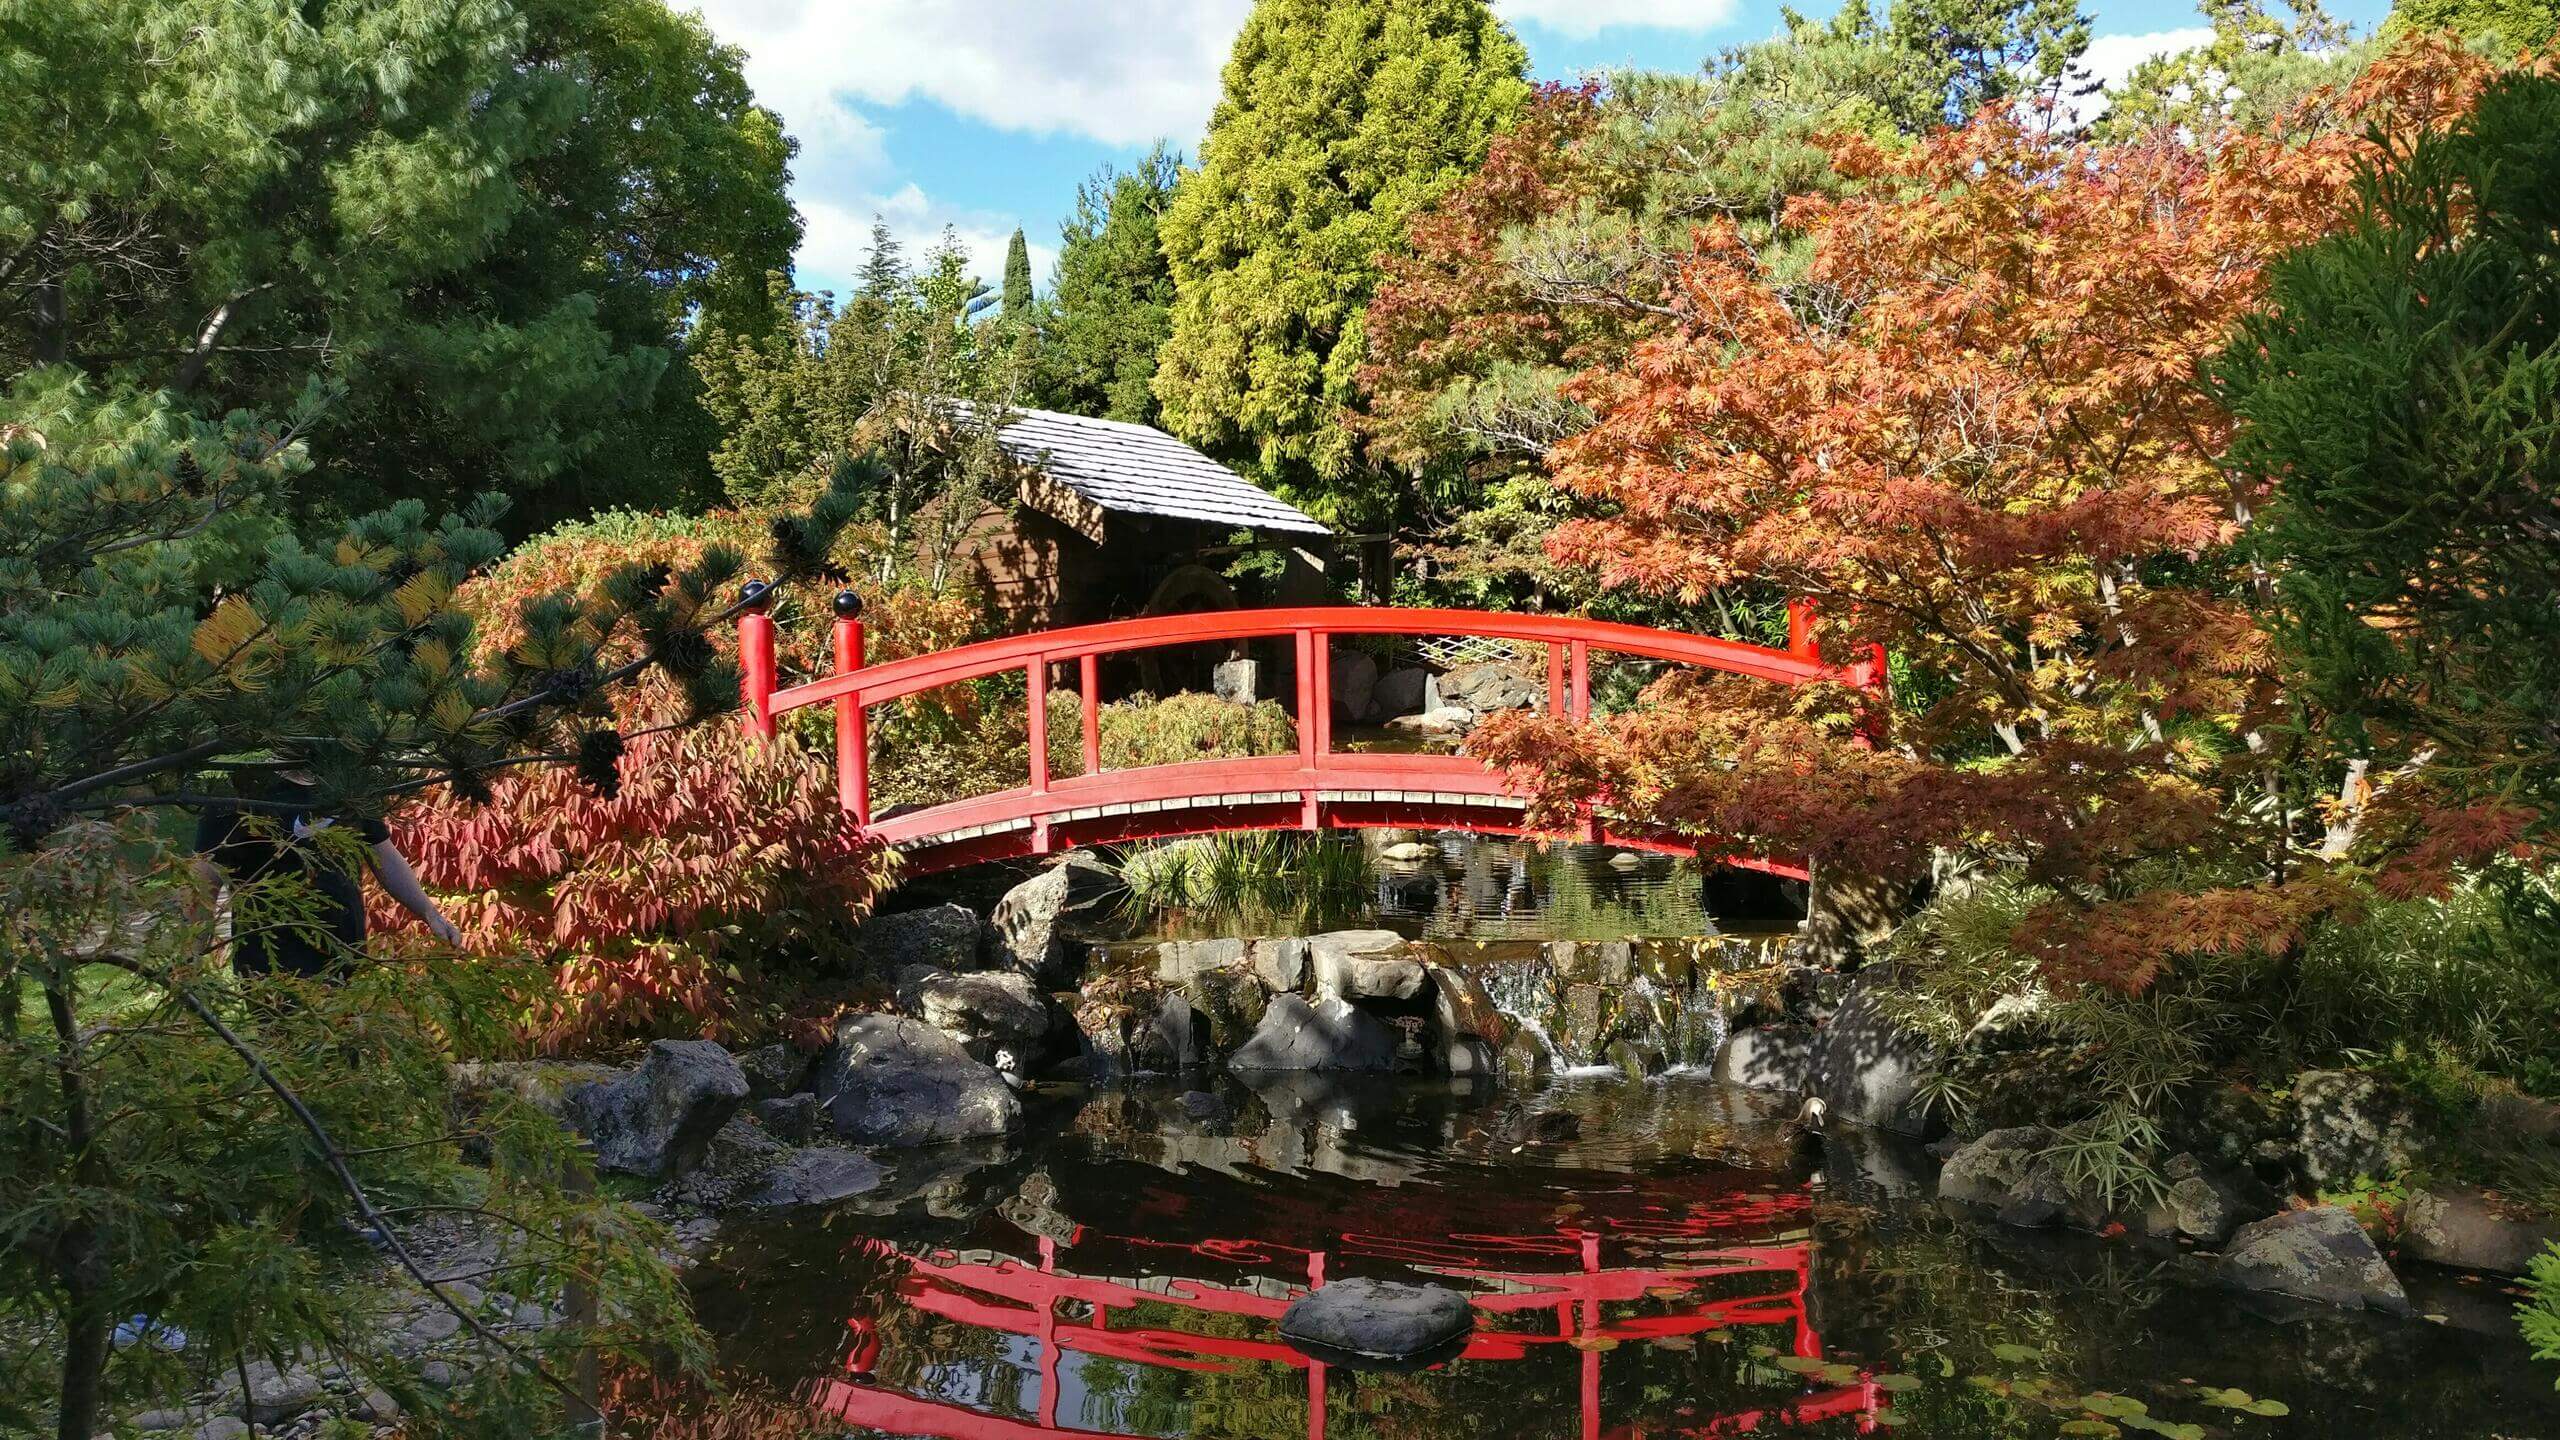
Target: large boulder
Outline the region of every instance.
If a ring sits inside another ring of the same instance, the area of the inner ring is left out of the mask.
[[[817,1091],[836,1135],[859,1144],[911,1147],[1001,1135],[1013,1130],[1020,1121],[1020,1102],[995,1070],[971,1057],[957,1041],[922,1020],[866,1014],[839,1021],[834,1041],[819,1063]]]
[[[2240,1224],[2268,1215],[2278,1208],[2276,1197],[2248,1176],[2213,1170],[2192,1153],[2172,1157],[2164,1171],[2170,1183],[2164,1202],[2178,1233],[2212,1246],[2223,1243]]]
[[[949,903],[929,908],[872,916],[855,929],[851,941],[852,950],[865,966],[880,975],[891,976],[916,965],[953,972],[975,968],[981,948],[982,925],[977,915],[966,906]]]
[[[1428,977],[1423,962],[1411,954],[1407,940],[1388,930],[1359,930],[1326,933],[1309,938],[1310,967],[1317,995],[1350,998],[1409,1000],[1421,994]]]
[[[2216,1273],[2223,1283],[2238,1288],[2266,1291],[2348,1307],[2362,1306],[2402,1316],[2413,1312],[2399,1281],[2350,1212],[2337,1206],[2320,1206],[2281,1214],[2240,1227],[2224,1252]]]
[[[1229,938],[1167,941],[1155,946],[1156,976],[1159,980],[1178,985],[1203,972],[1230,968],[1244,964],[1249,946],[1246,940]]]
[[[2385,1179],[2407,1168],[2414,1159],[2414,1116],[2405,1102],[2374,1076],[2348,1071],[2306,1071],[2296,1077],[2294,1088],[2296,1147],[2306,1177],[2317,1186],[2338,1185],[2358,1177]]]
[[[791,1045],[778,1043],[761,1047],[738,1056],[737,1060],[748,1081],[750,1103],[790,1096],[805,1090],[814,1067],[815,1057]]]
[[[1810,1087],[1816,1033],[1810,1026],[1781,1024],[1732,1031],[1717,1053],[1714,1064],[1715,1078],[1744,1088],[1801,1094]]]
[[[1485,661],[1457,666],[1440,675],[1437,688],[1441,704],[1462,708],[1478,716],[1513,709],[1532,709],[1543,703],[1547,692],[1544,677],[1534,678],[1501,661]]]
[[[1011,971],[983,971],[957,975],[935,972],[918,977],[907,989],[918,1017],[960,1043],[973,1059],[1002,1068],[1023,1069],[1042,1051],[1053,1024],[1048,1002],[1029,976]],[[1012,1063],[999,1063],[1000,1055]]]
[[[1486,1042],[1495,1050],[1509,1037],[1512,1025],[1477,978],[1467,970],[1430,963],[1425,966],[1431,988],[1435,1023],[1444,1041],[1472,1037]]]
[[[1255,1030],[1268,1006],[1268,995],[1249,968],[1240,964],[1230,967],[1195,971],[1183,981],[1179,993],[1191,1006],[1205,1029],[1210,1058],[1231,1053],[1243,1045]]]
[[[640,1067],[613,1080],[588,1084],[569,1094],[568,1109],[573,1125],[593,1143],[599,1170],[658,1179],[677,1178],[700,1162],[713,1139],[747,1099],[751,1086],[736,1060],[718,1045],[705,1041],[654,1041]]]
[[[1375,713],[1375,691],[1379,672],[1376,660],[1367,653],[1336,644],[1330,651],[1330,692],[1335,717],[1343,722],[1357,724],[1369,720]]]
[[[1250,958],[1254,975],[1266,991],[1273,993],[1297,992],[1302,987],[1308,966],[1309,942],[1302,937],[1257,938],[1250,943]]]
[[[1393,1029],[1338,996],[1328,996],[1311,1005],[1296,995],[1275,996],[1252,1036],[1230,1057],[1229,1068],[1238,1072],[1316,1070],[1382,1071],[1392,1069],[1399,1043]]]
[[[1821,1030],[1815,1053],[1814,1090],[1824,1103],[1827,1118],[1926,1138],[1932,1125],[1914,1098],[1934,1055],[1926,1038],[1897,1024],[1887,1013],[1881,997],[1891,981],[1882,969],[1860,971],[1838,1010]]]
[[[1080,977],[1087,943],[1109,937],[1119,916],[1127,889],[1118,872],[1083,852],[1070,852],[1003,895],[990,917],[988,939],[995,965],[1028,975],[1045,988],[1060,989],[1072,986]]]
[[[1421,715],[1439,707],[1435,677],[1429,670],[1417,667],[1406,667],[1388,672],[1380,677],[1373,693],[1375,712],[1385,718]]]
[[[1939,1175],[1940,1198],[1972,1205],[1999,1208],[2009,1205],[2027,1190],[2042,1151],[2051,1143],[2050,1133],[2042,1127],[2026,1126],[1991,1131],[1962,1146],[1949,1156]]]
[[[1326,1284],[1288,1306],[1279,1325],[1282,1339],[1325,1360],[1346,1357],[1392,1363],[1436,1355],[1458,1345],[1473,1331],[1473,1312],[1464,1295],[1446,1287],[1354,1278]]]
[[[2406,1257],[2464,1269],[2522,1275],[2547,1245],[2560,1242],[2560,1223],[2519,1218],[2502,1212],[2481,1192],[2472,1188],[2440,1187],[2421,1191],[2411,1197],[2403,1213],[2400,1253]]]

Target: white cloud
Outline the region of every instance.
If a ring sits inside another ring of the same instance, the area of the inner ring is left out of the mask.
[[[2105,88],[2070,104],[2070,108],[2078,123],[2092,123],[2106,112],[2111,101],[2108,92],[2123,83],[2142,62],[2155,56],[2172,54],[2211,43],[2215,34],[2209,27],[2185,27],[2134,35],[2106,35],[2093,38],[2080,60],[2081,69]]]
[[[801,199],[804,234],[798,257],[804,286],[846,288],[869,255],[874,217],[887,224],[913,267],[939,242],[946,225],[953,231],[977,278],[990,286],[1000,284],[1012,227],[1007,217],[948,208],[934,201],[912,181],[890,193],[861,195],[846,203]],[[1028,248],[1035,283],[1045,286],[1056,257],[1056,247],[1030,240]]]
[[[749,83],[808,145],[847,115],[864,126],[853,104],[927,100],[997,128],[1026,133],[1076,135],[1112,145],[1138,145],[1165,136],[1186,147],[1194,143],[1217,97],[1221,69],[1251,0],[696,0],[716,34],[746,50]]]
[[[1738,7],[1737,0],[1495,0],[1495,8],[1507,21],[1531,23],[1573,38],[1587,38],[1607,29],[1641,27],[1680,30],[1709,30],[1728,24]]]

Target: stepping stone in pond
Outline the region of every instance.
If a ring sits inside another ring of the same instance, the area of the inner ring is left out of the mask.
[[[1391,1368],[1419,1367],[1451,1359],[1474,1329],[1473,1313],[1464,1295],[1444,1287],[1355,1278],[1329,1283],[1292,1304],[1281,1319],[1280,1334],[1284,1341],[1313,1357],[1331,1363]]]

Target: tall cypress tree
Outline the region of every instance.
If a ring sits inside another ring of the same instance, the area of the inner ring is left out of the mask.
[[[1365,350],[1364,311],[1378,281],[1377,254],[1401,243],[1407,216],[1480,164],[1491,136],[1519,113],[1529,94],[1525,52],[1480,0],[1260,0],[1235,43],[1196,173],[1186,177],[1160,227],[1176,290],[1172,328],[1154,380],[1166,424],[1174,433],[1254,465],[1321,516],[1370,525],[1393,518],[1393,490],[1363,470],[1357,442],[1343,418]]]
[[[1003,275],[999,317],[1008,326],[1025,326],[1031,319],[1033,303],[1033,284],[1026,239],[1023,229],[1017,227],[1010,236]]]

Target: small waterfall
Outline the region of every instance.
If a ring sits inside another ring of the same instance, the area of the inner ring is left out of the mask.
[[[1579,1063],[1556,1039],[1557,994],[1553,974],[1541,958],[1485,964],[1475,972],[1496,1008],[1544,1050],[1554,1068],[1563,1069]]]

